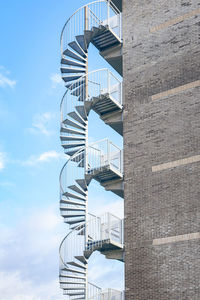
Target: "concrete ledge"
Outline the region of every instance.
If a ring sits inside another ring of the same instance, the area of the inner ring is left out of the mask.
[[[165,22],[151,28],[149,29],[150,33],[154,33],[155,32],[171,26],[183,21],[184,20],[194,16],[198,14],[200,14],[200,8],[197,9],[192,11],[188,13],[181,16],[177,17]]]
[[[193,233],[182,235],[175,236],[163,238],[158,239],[154,239],[153,241],[153,245],[159,245],[178,242],[185,241],[187,241],[196,239],[200,239],[200,232],[196,232],[198,233]]]
[[[172,168],[188,164],[198,162],[200,161],[200,155],[195,155],[197,156],[194,156],[178,160],[166,163],[165,163],[158,165],[152,166],[152,172],[156,172],[161,171]]]
[[[198,80],[193,82],[174,88],[151,96],[151,100],[153,101],[161,99],[169,96],[175,94],[180,93],[180,92],[200,86],[200,80]]]

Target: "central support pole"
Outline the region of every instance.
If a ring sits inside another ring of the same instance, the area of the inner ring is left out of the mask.
[[[84,174],[87,174],[88,164],[88,119],[86,122],[85,129],[86,127],[85,152],[84,156],[85,160],[84,169]],[[88,240],[88,192],[87,190],[86,201],[85,220],[85,246],[87,246]],[[86,65],[85,84],[85,89],[84,102],[88,97],[88,57],[87,55]],[[89,17],[88,6],[85,6],[84,11],[84,30],[88,30],[89,28]],[[88,267],[87,265],[86,272],[86,276],[85,295],[85,300],[88,300]]]

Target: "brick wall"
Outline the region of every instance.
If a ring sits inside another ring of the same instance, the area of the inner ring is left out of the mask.
[[[200,1],[178,0],[174,1],[154,0],[123,0],[123,17],[124,49],[123,61],[124,75],[124,98],[125,102],[124,113],[125,199],[125,277],[126,299],[143,300],[200,300],[200,241],[199,237],[200,227],[200,158],[200,94]]]

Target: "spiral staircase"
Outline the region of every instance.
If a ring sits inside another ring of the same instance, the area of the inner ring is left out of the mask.
[[[123,151],[107,139],[88,145],[88,118],[91,110],[95,111],[103,121],[121,135],[123,134],[123,127],[122,82],[109,70],[105,68],[88,73],[88,49],[91,42],[98,49],[100,53],[118,73],[122,74],[122,58],[121,13],[115,5],[122,3],[117,0],[113,2],[103,0],[93,2],[79,9],[65,24],[61,36],[61,73],[67,89],[62,99],[60,108],[61,112],[61,125],[60,134],[61,144],[68,158],[60,173],[60,211],[65,223],[69,225],[69,232],[61,243],[59,251],[60,255],[60,286],[63,290],[64,295],[68,295],[72,299],[90,299],[119,300],[123,299],[123,292],[110,289],[104,291],[95,285],[88,282],[88,259],[95,250],[103,254],[106,258],[124,261],[123,228],[123,221],[109,213],[97,217],[88,213],[88,188],[92,179],[96,180],[107,190],[111,191],[123,198]]]

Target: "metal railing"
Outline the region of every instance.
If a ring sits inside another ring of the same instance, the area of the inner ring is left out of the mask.
[[[111,244],[113,242],[119,244],[123,246],[123,220],[107,212],[103,215],[98,217],[94,215],[90,214],[89,213],[87,225],[88,241],[86,245],[86,250],[91,250],[89,251],[97,250],[98,246],[100,248],[102,247],[104,242],[108,240]]]
[[[60,255],[60,265],[61,267],[65,266],[68,267],[67,262],[71,262],[77,260],[73,257],[78,256],[82,256],[85,250],[91,250],[96,249],[97,246],[101,247],[106,240],[110,240],[110,242],[114,242],[123,246],[123,240],[124,242],[123,233],[123,220],[107,212],[99,217],[92,214],[88,214],[88,220],[80,225],[78,225],[72,230],[68,233],[61,243],[59,251]],[[85,240],[85,233],[87,233],[88,238],[87,236]]]
[[[90,144],[86,150],[86,151],[88,166],[86,173],[92,174],[95,170],[99,169],[99,170],[106,166],[110,166],[115,169],[121,173],[123,173],[123,159],[122,151],[119,147],[115,145],[110,141],[106,138],[106,139],[101,140],[94,143]]]
[[[65,93],[61,101],[60,107],[61,117],[61,123],[69,118],[68,113],[75,111],[76,106],[80,106],[82,101],[84,106],[84,101],[88,101],[92,102],[95,97],[99,97],[102,95],[108,94],[112,99],[114,101],[122,108],[122,82],[108,69],[105,68],[94,71],[82,76],[81,78],[73,82]],[[87,80],[87,88],[88,94],[86,96],[86,78]],[[77,91],[78,95],[74,95],[73,91]]]
[[[111,288],[104,290],[100,292],[101,293],[95,295],[92,297],[88,297],[88,300],[124,300],[124,292],[113,289],[109,289]]]
[[[68,187],[72,185],[77,184],[76,181],[78,179],[82,179],[86,178],[83,176],[85,175],[84,168],[77,168],[77,163],[79,163],[81,158],[82,160],[84,157],[85,149],[83,146],[78,152],[68,159],[61,170],[59,178],[60,186],[60,197],[62,197],[62,195],[68,191]]]
[[[122,32],[121,28],[122,28],[121,24],[122,20],[121,13],[118,9],[112,2],[112,6],[109,1],[103,0],[98,0],[100,1],[95,1],[84,6],[78,9],[67,21],[64,26],[62,30],[61,37],[61,50],[62,54],[67,47],[69,42],[74,41],[76,36],[83,34],[85,29],[90,30],[94,27],[98,27],[101,25],[107,25],[117,36],[121,41],[122,37]]]
[[[78,225],[72,230],[68,233],[62,241],[59,248],[60,264],[60,270],[64,267],[70,268],[71,266],[66,263],[71,262],[77,262],[75,256],[82,256],[85,249],[85,234],[84,236],[85,230],[85,223]],[[73,269],[76,269],[75,265],[74,267],[73,265]],[[75,280],[74,283],[76,283]],[[80,233],[82,232],[83,234]],[[77,270],[78,272],[78,267]]]

